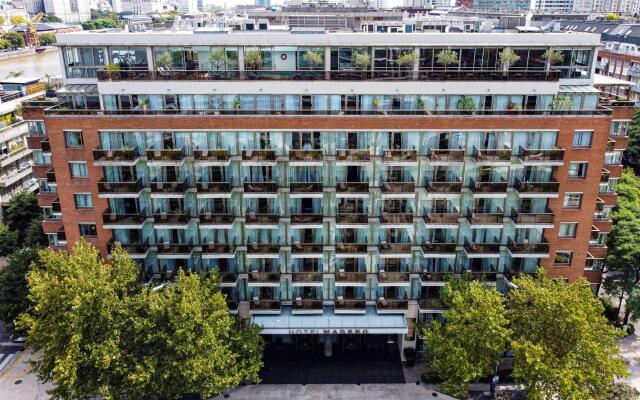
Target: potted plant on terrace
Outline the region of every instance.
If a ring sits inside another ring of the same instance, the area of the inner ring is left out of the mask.
[[[448,49],[444,49],[436,54],[436,63],[444,67],[445,71],[447,70],[449,66],[458,64],[458,53],[452,50]]]
[[[105,70],[109,79],[119,79],[120,77],[120,66],[117,64],[115,64],[110,63],[105,65]]]
[[[308,63],[310,69],[313,70],[317,67],[316,66],[322,65],[324,60],[324,56],[321,52],[313,50],[308,50],[304,53],[303,58],[304,62]]]
[[[171,66],[173,62],[173,59],[170,52],[168,51],[164,51],[163,53],[159,54],[156,58],[155,63],[157,71],[158,70],[170,69]]]
[[[570,97],[564,94],[558,94],[553,97],[552,104],[552,109],[555,110],[559,110],[563,111],[565,110],[569,110],[574,106],[573,102]]]
[[[233,106],[236,111],[237,114],[239,114],[241,107],[241,101],[239,97],[235,97],[233,100]]]
[[[149,99],[148,98],[144,98],[139,101],[139,105],[142,110],[145,111],[147,110],[150,103]]]
[[[226,68],[228,61],[227,51],[223,48],[218,48],[211,53],[208,58],[208,61],[210,65],[210,69],[215,72],[222,70]]]
[[[258,49],[249,49],[245,54],[245,65],[248,69],[253,70],[259,70],[262,66],[263,60],[261,51]]]
[[[471,97],[465,96],[460,97],[456,102],[456,108],[457,110],[461,110],[463,114],[469,114],[473,111],[472,110],[476,109],[476,105]]]
[[[352,63],[355,68],[364,72],[370,68],[371,62],[371,57],[369,53],[365,51],[360,51],[354,50],[352,54]]]
[[[521,57],[515,53],[512,49],[508,48],[502,50],[499,54],[498,58],[503,70],[503,74],[506,76],[508,72],[510,67],[521,59]]]
[[[544,52],[543,57],[543,59],[545,59],[547,63],[546,62],[545,68],[547,75],[549,74],[551,65],[555,65],[561,63],[564,59],[564,54],[559,51],[552,49],[548,49]]]

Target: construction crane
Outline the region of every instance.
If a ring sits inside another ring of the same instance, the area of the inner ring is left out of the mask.
[[[40,48],[40,39],[37,33],[37,27],[44,14],[43,12],[40,12],[29,21],[27,23],[27,32],[30,45],[34,46],[36,49]]]

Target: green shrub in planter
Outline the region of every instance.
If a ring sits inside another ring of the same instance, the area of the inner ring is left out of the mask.
[[[416,353],[415,349],[411,347],[406,347],[408,348],[404,348],[403,353],[406,360],[406,362],[407,366],[411,366],[415,365],[416,357]]]

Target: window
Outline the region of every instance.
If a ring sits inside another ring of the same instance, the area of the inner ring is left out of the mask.
[[[582,197],[583,193],[565,193],[563,201],[563,207],[566,208],[579,208],[581,204]]]
[[[97,231],[96,224],[94,223],[81,223],[77,226],[79,226],[79,232],[82,237],[93,237],[97,236]]]
[[[554,264],[559,265],[567,265],[571,264],[572,256],[572,251],[556,251],[554,260]]]
[[[611,127],[610,136],[627,136],[628,127],[629,125],[629,121],[612,121]]]
[[[577,228],[578,224],[574,222],[565,222],[559,224],[559,230],[558,237],[563,238],[571,237],[575,237],[576,235]]]
[[[65,143],[66,147],[83,147],[83,141],[82,132],[80,131],[64,131]]]
[[[592,131],[577,131],[574,133],[573,146],[575,148],[588,148],[592,145],[591,144]]]
[[[74,193],[74,199],[76,207],[77,208],[91,208],[93,207],[92,196],[90,193]]]
[[[621,164],[622,160],[623,150],[613,150],[615,151],[605,152],[605,156],[604,163],[606,165],[616,165]]]
[[[73,178],[86,178],[88,177],[88,173],[87,164],[86,162],[69,162],[70,171],[72,179]]]
[[[570,162],[569,165],[568,176],[571,178],[585,178],[587,172],[588,162]]]

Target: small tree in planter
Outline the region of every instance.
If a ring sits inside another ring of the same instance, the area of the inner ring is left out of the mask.
[[[144,98],[139,101],[139,105],[142,110],[145,111],[147,110],[150,103],[149,99],[148,98]]]
[[[373,108],[377,110],[379,108],[380,102],[379,104],[379,99],[376,97],[374,97],[372,102]]]
[[[547,60],[547,65],[545,67],[547,74],[548,74],[550,70],[550,66],[553,65],[560,63],[564,60],[564,54],[559,51],[552,49],[547,49],[543,55],[543,60],[544,58],[546,62]]]
[[[226,68],[228,60],[227,52],[224,48],[220,48],[213,51],[209,56],[208,60],[213,71],[219,71]]]
[[[564,94],[559,94],[555,96],[554,97],[552,101],[552,109],[555,110],[568,110],[572,108],[573,106],[573,102],[570,97]]]
[[[505,49],[499,53],[499,61],[503,69],[505,76],[510,67],[521,59],[521,57],[515,53],[512,49],[508,48],[509,49]]]
[[[233,101],[233,106],[237,113],[238,112],[239,112],[241,108],[241,101],[239,97],[235,97]]]
[[[304,61],[309,64],[311,70],[314,70],[316,66],[321,65],[322,65],[324,60],[324,56],[321,52],[312,50],[309,50],[304,53],[303,58]]]
[[[414,63],[417,57],[416,58],[416,53],[413,51],[409,51],[403,53],[398,57],[397,62],[399,66],[406,68],[411,67]]]
[[[105,65],[105,71],[109,72],[108,73],[108,76],[112,78],[119,78],[120,76],[120,66],[117,64],[115,64],[110,63]]]
[[[249,49],[245,54],[245,65],[250,69],[255,70],[259,70],[262,66],[263,60],[261,51],[258,49]]]
[[[170,52],[168,51],[164,51],[164,52],[157,56],[155,61],[156,67],[156,69],[164,69],[172,67],[173,59]]]
[[[458,64],[458,54],[452,50],[446,49],[442,50],[436,54],[436,63],[445,67],[445,72],[449,66]]]
[[[354,51],[352,54],[352,63],[355,68],[361,70],[366,70],[370,68],[371,58],[368,52],[364,51]]]
[[[471,98],[467,96],[462,96],[461,98],[456,101],[456,108],[459,110],[470,111],[476,109],[476,106],[472,98]]]

